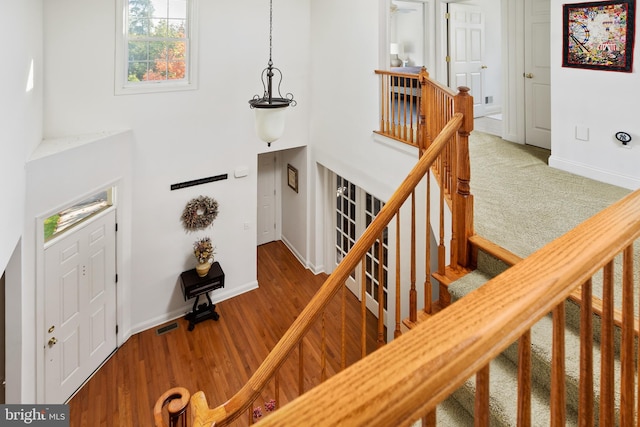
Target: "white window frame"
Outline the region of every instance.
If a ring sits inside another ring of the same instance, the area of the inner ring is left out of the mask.
[[[198,48],[197,27],[197,0],[187,0],[187,31],[186,74],[185,79],[177,80],[162,80],[142,82],[128,82],[128,41],[126,32],[128,28],[128,0],[116,0],[116,38],[115,61],[115,95],[121,95],[166,92],[197,89],[198,76],[197,69]]]

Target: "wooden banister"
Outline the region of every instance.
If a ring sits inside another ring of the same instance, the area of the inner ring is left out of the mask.
[[[348,425],[387,426],[407,426],[435,410],[436,406],[460,386],[467,378],[483,369],[494,358],[531,329],[536,322],[551,311],[557,311],[561,318],[565,299],[622,251],[628,254],[631,244],[640,237],[640,189],[611,206],[504,272],[446,309],[427,319],[416,327],[346,370],[338,374],[263,420],[261,426],[307,425],[322,426]],[[514,283],[518,283],[506,294],[503,289]],[[633,404],[633,393],[626,397]],[[563,420],[555,419],[554,425]],[[634,381],[631,373],[629,383]]]
[[[468,238],[471,245],[481,249],[488,254],[503,262],[508,266],[512,266],[524,259],[477,234]],[[614,307],[604,307],[604,296],[602,299],[592,295],[589,303],[591,312],[596,315],[603,318],[608,314],[608,310],[611,310],[612,324],[616,327],[621,328],[623,323],[622,318],[622,311]],[[582,305],[584,300],[581,289],[576,289],[570,294],[569,299],[573,301],[578,305]],[[640,322],[634,322],[633,330],[635,337],[640,336]],[[609,276],[611,274],[605,274],[605,278]]]
[[[186,426],[187,415],[186,413],[190,400],[190,393],[185,387],[176,387],[168,390],[159,397],[156,402],[153,413],[154,417],[154,422],[156,427],[171,427],[178,426],[178,422],[182,420],[181,426]],[[168,425],[163,415],[163,409],[166,408],[168,415],[169,422]]]
[[[443,131],[436,137],[411,171],[344,258],[339,264],[312,300],[303,310],[246,384],[232,397],[220,407],[209,409],[204,394],[200,392],[194,394],[191,405],[193,427],[210,426],[214,421],[223,426],[238,418],[244,412],[248,410],[261,391],[293,350],[299,347],[305,334],[322,313],[331,299],[344,284],[346,280],[355,269],[369,249],[382,234],[384,230],[427,173],[446,145],[451,141],[463,122],[462,114],[456,113],[444,127]]]

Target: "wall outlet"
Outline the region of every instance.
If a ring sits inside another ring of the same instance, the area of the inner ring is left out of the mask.
[[[493,103],[493,96],[486,96],[485,99],[485,104],[489,104]]]

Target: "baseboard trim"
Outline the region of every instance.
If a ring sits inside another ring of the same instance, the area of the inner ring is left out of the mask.
[[[323,273],[325,273],[324,266],[324,265],[317,266],[313,265],[309,265],[308,268],[316,275]]]
[[[131,329],[128,335],[130,337],[136,334],[158,326],[164,323],[184,317],[192,308],[193,300],[189,300],[184,306],[178,309],[168,312],[149,320],[135,326]],[[258,288],[258,281],[252,281],[241,286],[230,288],[223,288],[223,290],[217,290],[211,294],[212,300],[215,304]]]
[[[609,171],[595,168],[591,166],[581,163],[558,158],[557,156],[551,155],[549,159],[549,166],[578,175],[596,180],[613,185],[633,190],[640,188],[640,179],[635,178],[630,176],[613,173]]]
[[[285,245],[292,253],[305,268],[309,268],[308,267],[306,260],[297,250],[291,242],[289,242],[285,236],[281,236],[281,240]]]
[[[292,253],[296,258],[304,267],[312,272],[316,275],[324,272],[324,265],[316,266],[312,264],[305,260],[305,259],[296,249],[286,238],[285,236],[281,236],[281,240],[285,245]]]

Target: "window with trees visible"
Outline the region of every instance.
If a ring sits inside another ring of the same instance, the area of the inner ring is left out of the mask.
[[[116,93],[131,93],[168,90],[191,89],[195,87],[195,42],[193,38],[195,22],[194,16],[195,0],[118,0],[122,14],[119,22],[117,34],[116,81]]]

